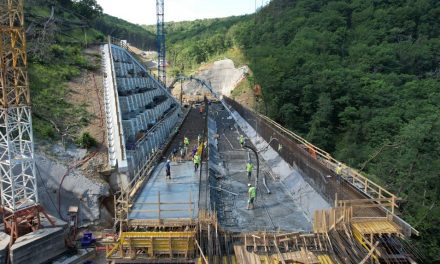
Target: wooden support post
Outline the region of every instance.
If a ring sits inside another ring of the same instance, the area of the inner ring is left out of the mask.
[[[283,256],[280,251],[278,246],[277,243],[275,235],[274,236],[274,240],[273,242],[276,249],[278,255],[282,264],[286,264],[285,260],[284,260]]]
[[[123,244],[124,242],[124,238],[120,238],[120,254],[121,258],[124,258],[125,257],[125,253]]]
[[[189,196],[189,217],[190,219],[194,218],[192,216],[193,211],[192,210],[192,194],[190,191]]]
[[[379,243],[379,242],[378,240],[370,250],[367,255],[363,258],[361,262],[359,262],[359,264],[363,264],[367,262],[367,261],[372,255],[376,249]]]
[[[173,257],[173,252],[172,241],[172,237],[169,237],[169,252],[171,260]]]
[[[161,203],[160,196],[160,191],[158,191],[158,220],[160,225],[161,219],[161,214],[160,201]]]
[[[133,249],[132,242],[132,238],[129,238],[127,239],[128,241],[129,255],[130,259],[135,259],[135,251]]]
[[[247,242],[247,236],[245,233],[245,248],[247,251],[247,245],[248,247]]]
[[[197,246],[203,259],[205,263],[206,264],[208,264],[209,263],[204,254],[197,240],[195,240]]]
[[[394,216],[395,201],[396,203],[395,198],[395,197],[393,194],[392,199],[391,212]]]
[[[148,251],[148,256],[149,254],[150,258],[153,258],[154,256],[154,238],[153,235],[150,239],[151,246],[150,247]]]

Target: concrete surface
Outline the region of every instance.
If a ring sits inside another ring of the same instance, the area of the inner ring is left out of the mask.
[[[64,240],[65,230],[61,227],[57,227],[53,228],[47,228],[41,229],[23,236],[17,239],[10,249],[11,262],[15,264],[24,263],[43,263],[63,253],[66,249]]]
[[[231,231],[240,231],[277,230],[287,232],[312,230],[311,219],[306,213],[302,203],[289,190],[284,182],[275,179],[269,176],[265,178],[272,194],[267,193],[262,183],[263,174],[269,175],[273,173],[285,173],[278,170],[278,166],[260,154],[260,178],[257,185],[257,196],[254,210],[247,210],[248,188],[248,179],[245,170],[246,162],[250,156],[254,166],[251,182],[255,183],[256,173],[256,158],[253,153],[248,154],[248,151],[241,148],[238,139],[240,133],[244,133],[222,105],[213,104],[212,115],[216,122],[217,127],[219,155],[222,161],[215,168],[218,177],[211,184],[230,192],[217,189],[211,190],[211,199],[216,205],[219,220],[222,228]],[[252,142],[246,144],[251,144],[258,135],[248,135]],[[285,167],[281,170],[290,169]],[[219,172],[225,171],[224,175]]]
[[[165,204],[161,204],[160,219],[197,218],[198,214],[199,179],[199,174],[194,172],[194,166],[192,161],[186,161],[184,162],[171,162],[171,180],[166,179],[165,170],[165,162],[159,164],[148,181],[139,192],[135,200],[129,215],[129,219],[159,219],[158,208],[158,192],[160,192],[160,202]],[[152,210],[148,212],[136,212],[136,210]],[[189,206],[190,197],[193,205]],[[146,203],[155,203],[153,204],[144,204]]]
[[[330,208],[330,206],[327,202],[318,192],[314,190],[312,186],[304,180],[305,175],[301,175],[298,170],[297,170],[284,161],[272,147],[268,146],[269,144],[261,137],[255,131],[237,112],[232,111],[232,116],[237,122],[241,129],[256,148],[261,156],[268,164],[273,175],[276,175],[280,177],[280,182],[287,191],[296,204],[303,212],[309,221],[311,222],[315,211],[317,210]]]

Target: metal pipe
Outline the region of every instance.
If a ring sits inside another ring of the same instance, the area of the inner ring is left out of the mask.
[[[245,144],[243,147],[243,148],[252,150],[254,153],[256,157],[257,165],[257,172],[255,182],[255,186],[257,186],[259,175],[259,157],[257,152],[255,148],[251,146]],[[266,177],[264,173],[263,176],[263,184],[266,189],[267,193],[270,194],[271,192],[266,183]]]

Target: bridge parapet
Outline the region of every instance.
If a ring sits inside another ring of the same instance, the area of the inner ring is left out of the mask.
[[[179,103],[168,92],[165,87],[149,74],[147,69],[128,51],[126,46],[114,45],[109,38],[109,44],[103,45],[103,65],[106,78],[104,82],[106,103],[108,144],[109,148],[109,165],[121,172],[125,173],[128,177],[122,187],[125,188],[161,147],[172,132],[182,112]]]
[[[326,197],[328,202],[334,203],[337,207],[339,199],[367,199],[376,203],[374,207],[381,210],[404,230],[404,234],[408,236],[412,234],[418,235],[418,231],[412,227],[397,215],[398,206],[396,202],[399,198],[378,184],[369,179],[358,171],[342,163],[334,158],[328,153],[312,144],[300,136],[285,128],[269,118],[243,106],[234,100],[224,96],[223,100],[243,117],[269,144],[282,157],[291,164],[297,167],[309,177],[308,181]],[[341,190],[341,185],[345,186],[344,191]],[[348,190],[354,197],[347,194]],[[341,166],[340,172],[336,169]],[[337,180],[332,182],[332,178]]]

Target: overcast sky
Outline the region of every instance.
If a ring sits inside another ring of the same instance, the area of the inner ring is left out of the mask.
[[[255,4],[257,4],[257,8],[270,0],[165,0],[165,22],[192,20],[204,18],[212,18],[225,17],[235,15],[252,14],[255,10]],[[96,0],[103,8],[105,13],[112,15],[137,24],[156,24],[156,0]]]

